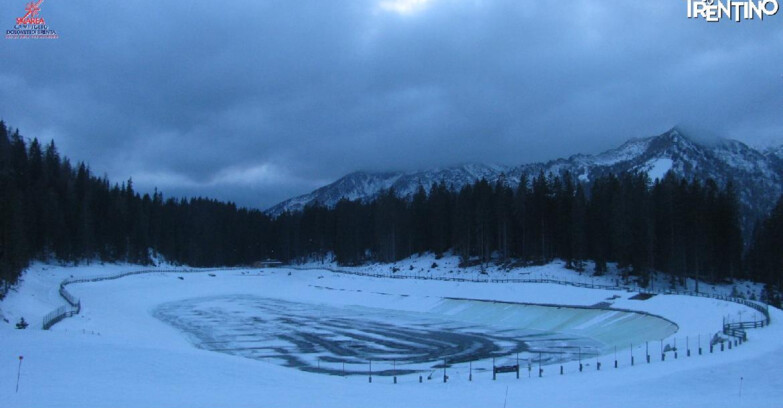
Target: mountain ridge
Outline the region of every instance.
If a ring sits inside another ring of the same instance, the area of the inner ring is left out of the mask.
[[[574,154],[569,157],[512,166],[473,163],[411,172],[353,172],[310,193],[289,199],[269,208],[266,213],[277,216],[287,211],[300,211],[307,205],[317,203],[331,207],[342,199],[371,201],[382,191],[393,188],[398,197],[411,197],[421,185],[427,191],[442,181],[451,189],[459,189],[483,178],[494,184],[502,177],[505,184],[516,186],[524,175],[530,178],[542,172],[549,175],[558,175],[569,172],[583,182],[589,183],[594,178],[609,174],[620,174],[626,172],[646,172],[651,179],[662,178],[669,170],[686,179],[714,180],[723,187],[730,181],[734,184],[746,221],[750,222],[769,211],[783,192],[783,146],[760,151],[736,140],[720,139],[708,143],[696,141],[676,127],[658,136],[629,139],[618,147],[596,154]]]

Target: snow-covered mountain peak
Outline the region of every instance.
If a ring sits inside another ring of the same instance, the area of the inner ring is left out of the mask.
[[[656,158],[667,158],[697,154],[702,146],[676,127],[661,135],[644,138],[638,138],[630,139],[619,147],[593,156],[587,155],[577,155],[570,159],[583,164],[602,166],[614,166],[626,162],[634,162],[644,157],[646,161]]]
[[[690,154],[703,149],[709,146],[702,142],[698,142],[693,138],[677,128],[674,128],[662,135],[650,138],[650,148],[654,150],[663,152],[664,151],[673,154]]]
[[[610,173],[645,172],[652,181],[662,178],[669,171],[688,179],[713,179],[721,186],[733,180],[748,222],[770,210],[783,191],[783,146],[762,152],[738,141],[713,139],[698,140],[682,129],[674,128],[658,136],[629,140],[618,147],[596,155],[577,154],[566,159],[558,159],[543,163],[534,163],[512,166],[473,163],[421,171],[376,173],[355,172],[308,194],[285,201],[269,209],[268,213],[278,215],[286,211],[299,211],[312,202],[332,207],[341,199],[372,201],[383,190],[393,189],[398,196],[410,198],[421,187],[427,191],[440,182],[455,190],[484,178],[493,184],[499,181],[515,188],[524,175],[529,181],[540,173],[555,176],[567,173],[581,181],[588,183],[596,178]]]
[[[653,140],[653,138],[645,138],[643,139],[631,139],[619,147],[594,156],[581,156],[585,162],[595,165],[602,165],[607,166],[635,159],[646,151]]]

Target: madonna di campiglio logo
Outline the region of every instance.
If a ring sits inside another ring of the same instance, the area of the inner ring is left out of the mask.
[[[5,39],[56,39],[59,37],[56,31],[50,28],[43,17],[40,13],[42,4],[44,0],[30,1],[25,7],[25,14],[15,19],[15,24],[12,29],[6,30]]]

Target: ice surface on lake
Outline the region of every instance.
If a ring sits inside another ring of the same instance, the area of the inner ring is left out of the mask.
[[[663,318],[643,313],[607,309],[600,307],[571,307],[531,305],[505,302],[445,299],[430,311],[451,319],[466,322],[485,322],[496,329],[509,328],[525,328],[548,332],[563,333],[581,337],[588,337],[597,341],[603,346],[603,353],[607,353],[616,346],[621,349],[650,340],[658,340],[670,336],[678,331],[677,325]]]
[[[663,322],[653,328],[659,330],[654,335],[676,332],[676,326],[665,320],[641,314],[591,309],[562,308],[450,299],[443,299],[434,309],[421,312],[400,311],[359,306],[332,306],[284,301],[248,295],[197,298],[163,304],[155,309],[153,315],[185,332],[198,348],[277,363],[307,371],[338,375],[367,374],[372,360],[378,375],[400,375],[413,372],[424,372],[440,366],[484,359],[498,359],[498,364],[514,363],[518,355],[522,362],[551,364],[595,356],[604,351],[609,344],[603,330],[614,327],[619,336],[635,336],[631,333],[640,327],[635,323]],[[626,323],[630,324],[629,330],[618,330]]]

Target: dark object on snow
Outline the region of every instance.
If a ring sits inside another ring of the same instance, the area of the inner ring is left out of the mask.
[[[25,329],[27,328],[29,324],[25,321],[23,317],[21,317],[19,322],[16,324],[16,328],[19,329]]]
[[[637,295],[633,295],[635,296],[629,298],[629,300],[647,300],[655,296],[654,294],[644,293],[638,293]]]
[[[179,278],[177,279],[184,280],[184,277],[180,276],[177,277]]]
[[[519,364],[514,365],[502,366],[494,366],[493,362],[493,380],[496,380],[497,374],[502,373],[516,373],[517,380],[519,378],[520,366]]]
[[[211,276],[209,277],[216,277],[216,275],[211,273],[207,275]]]

